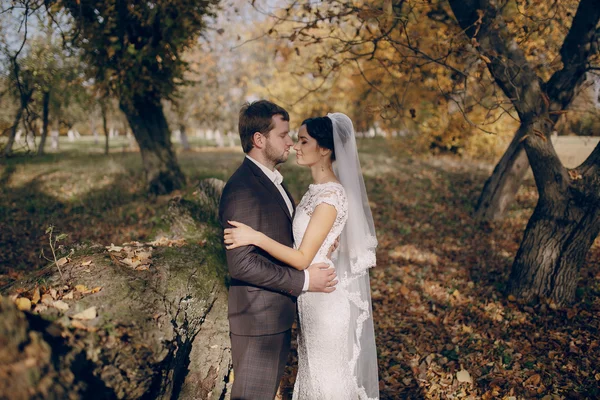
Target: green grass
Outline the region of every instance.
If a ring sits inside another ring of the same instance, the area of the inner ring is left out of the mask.
[[[105,244],[148,239],[165,225],[161,218],[170,196],[151,197],[146,194],[144,176],[140,154],[136,152],[111,152],[108,156],[90,146],[91,138],[72,143],[61,137],[61,153],[49,153],[42,156],[22,154],[0,161],[0,275],[8,275],[37,269],[46,263],[39,256],[40,250],[46,247],[47,239],[43,233],[48,225],[56,225],[56,231],[70,235],[67,242],[98,242]],[[244,158],[244,154],[237,148],[193,147],[192,151],[179,151],[178,160],[188,180],[188,186],[181,193],[192,191],[200,180],[212,177],[227,180]],[[367,176],[377,176],[377,163],[386,164],[385,158],[391,155],[391,151],[382,138],[371,140],[361,140],[360,145]],[[310,171],[295,165],[293,156],[281,168],[294,199],[298,202],[311,180]],[[111,141],[116,150],[125,141],[124,137]]]

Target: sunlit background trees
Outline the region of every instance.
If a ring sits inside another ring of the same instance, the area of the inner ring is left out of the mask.
[[[346,1],[157,1],[141,3],[102,0],[52,1],[19,0],[5,3],[1,19],[2,38],[1,123],[3,156],[60,151],[60,142],[86,143],[88,150],[109,153],[113,138],[121,151],[140,151],[149,191],[161,195],[186,186],[173,143],[185,151],[202,145],[236,146],[237,111],[244,101],[267,97],[289,109],[295,129],[303,118],[338,110],[352,116],[360,137],[383,136],[391,148],[408,148],[416,154],[447,155],[496,163],[496,168],[483,186],[473,214],[479,222],[503,219],[531,166],[541,198],[514,263],[510,293],[530,299],[549,297],[560,303],[574,300],[574,277],[598,231],[595,171],[598,149],[579,168],[565,167],[557,157],[552,143],[557,135],[599,136],[600,129],[600,88],[597,28],[600,10],[597,0],[565,1],[518,0],[501,2],[382,0]],[[544,243],[545,237],[560,226],[565,235]],[[556,248],[556,252],[539,253],[543,249]]]

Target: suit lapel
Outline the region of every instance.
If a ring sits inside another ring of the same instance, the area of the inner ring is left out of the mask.
[[[266,176],[262,170],[249,159],[245,158],[244,162],[257,178],[260,183],[264,186],[271,196],[275,198],[280,206],[291,221],[292,217],[286,204],[280,192],[272,181]],[[292,199],[290,195],[290,200],[292,201],[292,205],[294,204]],[[286,188],[285,192],[289,195]]]

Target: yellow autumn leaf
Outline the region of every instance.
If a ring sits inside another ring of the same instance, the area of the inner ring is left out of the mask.
[[[41,300],[42,303],[47,305],[51,305],[54,300],[52,297],[49,293],[46,293],[42,295]]]
[[[402,285],[400,288],[400,292],[403,296],[407,296],[410,292],[410,291],[406,286]]]
[[[58,309],[62,311],[66,311],[69,309],[69,305],[63,301],[61,300],[57,300],[52,303],[52,305],[53,307]]]
[[[110,252],[119,252],[124,249],[120,246],[115,246],[112,242],[110,246],[105,246],[109,253]]]
[[[121,262],[129,266],[134,268],[141,264],[140,260],[138,260],[134,258],[125,258],[121,260]]]
[[[18,309],[22,311],[30,311],[31,309],[31,301],[27,298],[21,297],[16,299],[15,303]]]
[[[137,258],[138,258],[141,260],[145,260],[150,259],[151,255],[152,257],[152,252],[150,251],[140,251],[136,253]]]
[[[61,267],[66,264],[68,263],[69,259],[66,257],[62,257],[56,261],[56,265],[59,267]]]
[[[535,375],[531,375],[526,381],[525,379],[524,385],[538,386],[540,384],[541,380],[541,376],[538,374],[533,374]]]
[[[78,284],[80,285],[75,285],[75,290],[76,290],[82,293],[87,291],[89,289],[84,285]]]
[[[77,328],[75,329],[80,329],[87,330],[88,327],[83,322],[76,320],[72,320],[71,323],[72,327]]]
[[[81,312],[76,314],[71,317],[72,319],[81,320],[90,320],[96,318],[97,314],[95,305]]]
[[[39,288],[36,287],[34,290],[31,301],[33,305],[34,304],[37,304],[40,300],[41,298]]]
[[[463,369],[460,371],[458,371],[456,375],[458,382],[467,383],[472,383],[472,379],[468,371],[467,371]]]

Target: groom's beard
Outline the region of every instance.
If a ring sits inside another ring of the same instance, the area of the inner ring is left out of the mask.
[[[275,166],[286,162],[289,154],[289,152],[283,151],[282,153],[278,153],[269,143],[268,141],[267,141],[265,149],[265,158],[271,162]]]

